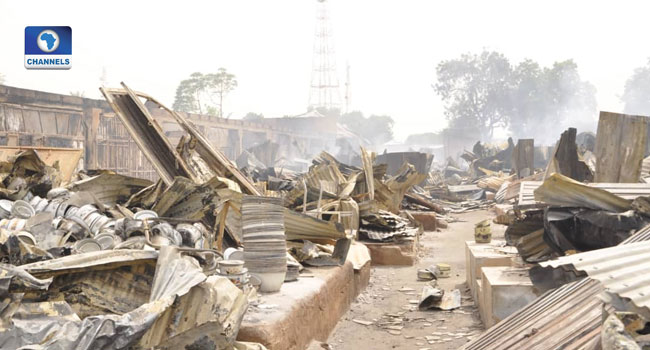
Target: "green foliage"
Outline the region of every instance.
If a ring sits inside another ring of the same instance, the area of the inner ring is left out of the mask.
[[[188,79],[182,80],[176,90],[176,94],[173,108],[178,111],[214,115],[223,117],[223,108],[224,98],[237,87],[238,84],[235,75],[228,73],[225,68],[220,68],[216,73],[205,74],[198,72],[192,73]]]
[[[540,67],[538,63],[528,59],[513,66],[505,56],[499,53],[483,51],[480,55],[466,54],[457,59],[441,62],[436,69],[438,81],[433,88],[442,99],[445,106],[445,114],[452,127],[475,128],[485,141],[492,139],[495,128],[507,127],[518,137],[533,137],[542,135],[556,137],[555,133],[569,124],[582,127],[595,120],[596,112],[595,89],[591,84],[581,80],[576,63],[571,60],[554,63],[552,67]]]
[[[596,110],[595,87],[589,83],[581,80],[576,63],[571,60],[554,63],[552,67],[540,68],[538,64],[530,60],[525,60],[515,68],[513,76],[513,89],[512,112],[510,120],[510,130],[516,135],[522,137],[531,137],[540,133],[540,127],[557,131],[570,124],[579,128],[588,127],[589,122],[595,122]]]
[[[381,145],[393,139],[393,131],[394,121],[391,116],[381,115],[372,115],[367,118],[363,116],[362,112],[358,111],[354,111],[342,115],[340,118],[340,122],[352,131],[357,134],[368,140],[375,145]]]
[[[460,58],[441,62],[436,69],[438,80],[434,87],[435,91],[440,95],[445,106],[445,114],[450,123],[450,127],[459,127],[476,126],[481,133],[483,138],[491,139],[495,128],[507,126],[510,112],[509,108],[512,67],[505,56],[496,52],[483,51],[480,55],[472,54],[464,54]]]
[[[637,68],[632,75],[626,82],[623,95],[622,94],[621,99],[624,104],[624,113],[630,114],[650,116],[650,59],[646,66]]]

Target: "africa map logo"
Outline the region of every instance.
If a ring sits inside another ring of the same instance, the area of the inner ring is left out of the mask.
[[[53,26],[49,27],[41,26],[29,26],[25,28],[25,67],[28,69],[71,69],[71,49],[72,45],[71,28],[68,26]]]
[[[57,49],[59,45],[60,40],[58,36],[55,31],[49,30],[44,30],[38,35],[37,40],[38,45],[41,50],[48,53],[53,51]]]

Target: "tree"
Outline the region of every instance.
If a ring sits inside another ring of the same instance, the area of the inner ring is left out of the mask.
[[[223,105],[224,97],[238,86],[238,83],[234,74],[228,73],[225,68],[219,68],[217,74],[208,74],[206,77],[208,88],[215,93],[218,97],[219,117],[223,117]]]
[[[445,116],[449,121],[451,127],[473,127],[478,129],[483,139],[492,139],[495,128],[507,126],[509,111],[509,102],[511,66],[507,58],[500,53],[484,51],[480,55],[472,54],[464,54],[460,58],[441,62],[436,68],[436,72],[438,80],[434,87],[435,92],[440,96],[445,106]]]
[[[206,109],[204,96],[207,92],[207,85],[205,76],[201,72],[196,72],[191,74],[189,78],[181,81],[177,87],[175,100],[173,106],[174,109],[178,111],[203,114],[203,110]]]
[[[81,97],[85,97],[85,92],[83,91],[71,91],[70,94],[70,96]]]
[[[253,112],[249,112],[242,118],[243,120],[252,121],[258,121],[265,118],[264,117],[263,114],[258,114]]]
[[[537,63],[531,60],[525,60],[516,66],[513,72],[512,113],[510,120],[510,129],[512,133],[522,138],[527,137],[534,137],[543,142],[553,142],[561,131],[570,126],[586,129],[592,128],[596,115],[596,108],[595,89],[592,84],[581,79],[575,62],[571,60],[555,62],[552,67],[541,68]]]
[[[650,114],[650,59],[646,66],[635,69],[631,77],[626,81],[623,94],[620,98],[624,104],[624,113],[649,116]]]
[[[204,74],[199,72],[192,73],[188,79],[182,80],[177,88],[173,108],[178,111],[214,115],[223,117],[223,105],[225,96],[237,87],[237,83],[235,75],[229,73],[223,68],[219,68],[217,73]]]
[[[433,87],[444,103],[446,116],[451,127],[462,128],[470,132],[476,132],[485,141],[491,140],[495,129],[507,127],[518,137],[533,137],[552,142],[560,131],[567,126],[567,122],[579,128],[592,128],[596,113],[595,88],[589,83],[582,80],[578,72],[576,63],[571,60],[554,63],[552,67],[542,68],[537,62],[527,59],[513,67],[507,58],[500,53],[484,51],[479,55],[466,54],[457,59],[440,62],[436,69],[438,81]]]
[[[354,132],[360,135],[366,125],[367,121],[362,112],[360,111],[354,111],[341,115],[339,121],[349,129]]]
[[[358,111],[354,111],[345,114],[340,117],[339,121],[352,131],[373,143],[375,145],[381,145],[393,139],[393,131],[394,121],[391,116],[381,115],[372,115],[368,118],[364,117],[362,112]]]
[[[383,115],[371,115],[368,119],[366,125],[364,129],[363,136],[377,145],[383,144],[393,139],[393,131],[394,121],[391,116]]]

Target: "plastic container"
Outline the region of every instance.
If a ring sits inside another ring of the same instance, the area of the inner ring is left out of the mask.
[[[262,292],[275,292],[279,291],[285,279],[286,271],[282,272],[264,273],[256,273],[252,274],[260,279],[261,283],[259,289]]]
[[[442,278],[449,278],[451,275],[451,267],[449,264],[443,263],[439,263],[435,266],[438,268],[439,274],[437,277]]]
[[[483,220],[475,225],[475,235],[474,235],[476,244],[477,243],[490,243],[491,241],[491,230],[490,221],[488,220]]]
[[[221,260],[218,264],[219,270],[221,274],[229,275],[230,274],[237,274],[241,273],[244,269],[244,261],[242,260]]]

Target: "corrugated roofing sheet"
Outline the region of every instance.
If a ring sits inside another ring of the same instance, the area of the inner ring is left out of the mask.
[[[601,189],[628,200],[632,200],[641,196],[650,196],[650,183],[589,183],[588,186]],[[518,206],[533,206],[539,203],[534,200],[534,191],[543,183],[538,181],[523,181],[520,185]]]
[[[602,321],[602,302],[598,297],[604,288],[596,279],[586,278],[579,281],[569,283],[546,293],[489,329],[478,337],[460,349],[465,350],[544,350],[568,349],[595,350],[599,340]],[[650,224],[623,242],[618,247],[650,240]]]
[[[644,307],[650,309],[650,275],[648,271],[650,267],[650,241],[643,241],[567,256],[541,263],[539,264],[544,267],[556,267],[570,265],[577,270],[586,272],[592,278],[601,282],[607,292],[615,294],[620,297],[629,299],[638,307]]]
[[[531,206],[537,204],[534,198],[534,190],[541,186],[543,182],[541,181],[522,181],[520,184],[519,193],[518,206]]]
[[[479,337],[464,346],[461,350],[544,350],[567,349],[591,349],[600,336],[602,310],[600,306],[602,302],[596,297],[602,289],[597,281],[586,279],[579,281],[570,283],[546,293],[525,307],[514,313],[488,330]]]

